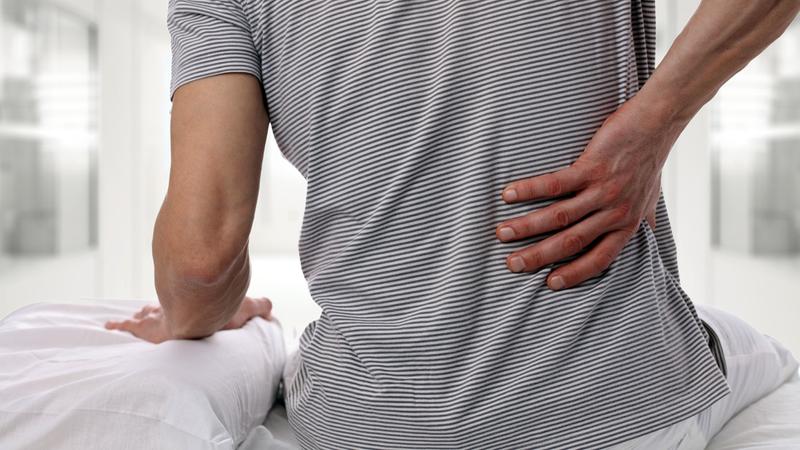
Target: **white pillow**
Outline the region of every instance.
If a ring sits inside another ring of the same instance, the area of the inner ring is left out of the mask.
[[[274,401],[286,357],[282,328],[277,320],[252,319],[242,329],[222,331],[202,341],[170,341],[157,345],[142,341],[127,333],[103,329],[104,321],[129,317],[146,303],[141,301],[109,301],[96,304],[35,304],[19,310],[0,322],[0,448],[5,450],[24,449],[72,450],[111,449],[233,449],[246,438],[249,431],[263,422]]]

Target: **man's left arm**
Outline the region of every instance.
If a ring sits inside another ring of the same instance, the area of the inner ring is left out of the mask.
[[[559,231],[535,244],[510,253],[505,262],[513,272],[535,272],[588,248],[586,254],[552,270],[547,279],[548,286],[555,290],[570,288],[598,275],[608,268],[646,219],[652,229],[656,227],[655,211],[660,197],[660,172],[674,143],[690,120],[723,84],[779,36],[789,25],[800,9],[800,0],[703,0],[697,10],[642,89],[607,118],[592,138],[579,158],[568,167],[558,171],[512,182],[502,191],[502,198],[509,203],[526,202],[570,194],[574,195],[522,216],[512,218],[498,225],[496,235],[501,242],[511,242],[553,231]]]

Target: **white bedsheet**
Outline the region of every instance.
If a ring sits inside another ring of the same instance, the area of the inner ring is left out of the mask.
[[[795,450],[800,449],[800,374],[798,374],[770,394],[749,406],[731,419],[709,444],[706,450],[760,449],[783,450]]]
[[[105,320],[128,318],[146,302],[139,301],[108,301],[98,304],[35,304],[17,311],[0,322],[0,450],[141,449],[235,449],[257,425],[263,422],[274,401],[286,355],[281,327],[277,321],[251,320],[243,329],[222,331],[207,339],[194,341],[170,341],[157,345],[148,343],[123,332],[104,330]]]

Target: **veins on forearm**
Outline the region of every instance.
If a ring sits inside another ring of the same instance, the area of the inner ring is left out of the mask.
[[[652,76],[642,89],[641,95],[655,102],[667,111],[666,115],[679,122],[688,122],[700,108],[712,98],[723,84],[783,33],[800,9],[800,1],[704,0],[676,39]]]

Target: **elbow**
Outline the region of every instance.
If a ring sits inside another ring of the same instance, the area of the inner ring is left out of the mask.
[[[179,258],[172,262],[169,277],[176,283],[185,286],[190,289],[210,290],[224,281],[229,273],[233,262],[226,258],[219,252],[209,251],[200,256]]]
[[[235,258],[213,251],[205,251],[202,257],[179,257],[173,253],[170,258],[159,261],[156,257],[155,285],[159,300],[163,308],[169,333],[174,339],[198,339],[210,336],[223,327],[235,312],[236,302],[230,302],[231,292],[244,290],[249,282],[249,271],[246,251]]]
[[[247,238],[249,229],[245,230],[229,220],[213,220],[207,217],[198,219],[195,214],[176,211],[174,206],[169,208],[169,195],[156,220],[152,243],[152,250],[156,279],[156,283],[194,287],[208,291],[212,291],[228,280],[242,264],[247,255]]]
[[[182,257],[172,252],[168,258],[154,258],[155,271],[154,275],[155,287],[160,301],[166,312],[171,312],[177,317],[194,314],[204,314],[212,302],[225,288],[227,274],[231,270],[219,259],[210,254],[205,254],[202,258]]]
[[[175,283],[168,286],[157,286],[156,290],[162,307],[168,335],[173,339],[199,339],[207,337],[213,334],[223,326],[223,312],[220,307],[193,286],[181,285]]]
[[[223,327],[234,313],[238,303],[231,299],[246,290],[249,280],[249,266],[246,235],[243,240],[235,234],[224,232],[225,227],[215,226],[193,227],[194,222],[184,222],[181,217],[177,219],[170,215],[170,211],[163,208],[156,221],[152,245],[156,291],[164,312],[169,330],[174,337],[189,339],[207,337]]]
[[[223,288],[241,269],[247,259],[247,242],[223,242],[218,237],[215,241],[211,236],[199,238],[195,236],[168,240],[155,237],[153,243],[153,255],[156,286],[182,294],[184,290],[186,295],[176,295],[181,297],[201,298],[211,296]]]

